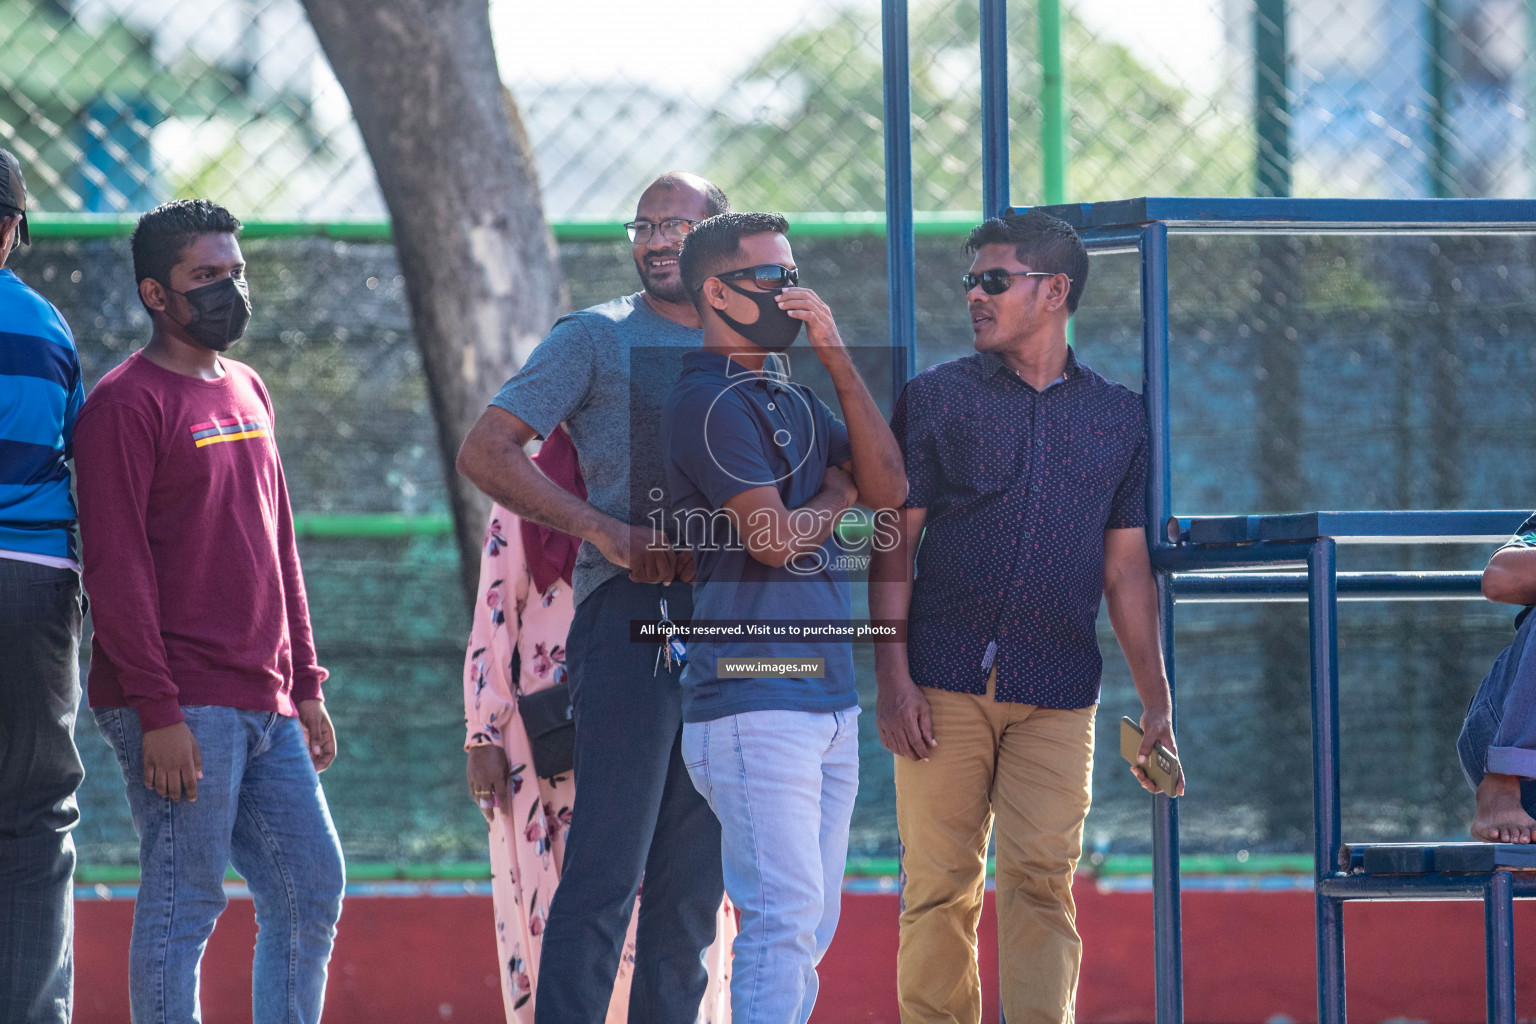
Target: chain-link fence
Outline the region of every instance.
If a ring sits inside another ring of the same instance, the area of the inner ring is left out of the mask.
[[[1187,237],[1172,244],[1176,509],[1182,513],[1284,511],[1308,507],[1526,507],[1536,486],[1528,445],[1536,419],[1530,238]],[[1511,195],[1531,190],[1533,144],[1526,113],[1530,5],[1513,1],[1171,0],[1158,5],[1076,0],[1063,17],[1070,199],[1255,192],[1261,167],[1302,195]],[[296,0],[12,0],[0,5],[0,141],[21,155],[40,211],[132,212],[177,195],[213,195],[249,221],[381,218],[383,208],[362,144]],[[677,166],[701,169],[727,187],[740,207],[859,212],[883,207],[879,5],[869,0],[824,9],[784,2],[806,16],[783,31],[738,34],[719,88],[700,86],[676,53],[657,56],[665,75],[608,74],[573,56],[569,75],[520,78],[514,60],[502,60],[536,149],[550,218],[622,218],[652,175]],[[483,859],[483,829],[463,790],[458,680],[467,618],[456,597],[452,542],[442,531],[365,536],[304,535],[302,551],[344,753],[325,781],[352,860]],[[307,522],[317,514],[441,516],[446,506],[426,396],[392,248],[311,237],[246,241],[258,314],[240,350],[270,384],[295,508]],[[1309,825],[1304,613],[1298,606],[1180,609],[1181,744],[1193,774],[1183,825],[1187,850],[1304,852]],[[1462,831],[1470,802],[1450,750],[1462,706],[1509,629],[1501,609],[1472,605],[1346,606],[1342,658],[1346,817],[1356,838],[1446,838]],[[980,208],[978,31],[974,0],[912,4],[915,191],[920,210]],[[91,384],[146,336],[123,242],[49,239],[19,253],[11,265],[66,312]],[[833,306],[850,345],[886,343],[884,248],[876,235],[792,236],[803,271]],[[1084,360],[1128,384],[1139,380],[1137,277],[1132,256],[1099,256],[1075,335]],[[1032,3],[1010,8],[1013,198],[1041,197],[1039,23]],[[957,236],[919,239],[919,365],[968,350]],[[116,765],[85,724],[80,737],[89,767],[80,842],[87,865],[134,859]],[[1107,746],[1098,764],[1089,845],[1109,852],[1145,850],[1145,802]],[[867,728],[852,853],[889,856],[895,845],[890,760]],[[580,307],[635,288],[626,244],[615,240],[561,245],[572,301]],[[1134,694],[1106,626],[1104,729],[1134,708]],[[1478,569],[1486,551],[1410,552],[1415,566]],[[1278,79],[1261,59],[1277,42],[1288,57]],[[858,669],[866,705],[874,682],[866,659]],[[1369,550],[1344,568],[1375,568]]]
[[[1532,4],[1518,0],[1180,0],[1154,5],[1112,0],[1075,0],[1064,7],[1060,30],[1067,100],[1068,199],[1091,200],[1150,194],[1242,195],[1260,190],[1255,165],[1280,153],[1283,175],[1298,196],[1506,196],[1532,191]],[[362,142],[297,0],[10,0],[0,7],[0,133],[28,167],[40,210],[134,212],[177,195],[215,196],[247,220],[379,218],[384,210]],[[795,0],[782,8],[800,20],[765,19],[768,30],[707,35],[708,24],[677,24],[673,46],[655,54],[654,69],[608,71],[573,27],[566,32],[568,67],[531,74],[519,45],[534,14],[498,0],[492,6],[505,75],[526,119],[552,220],[630,213],[637,186],[669,167],[697,168],[715,178],[745,207],[806,211],[863,211],[883,208],[880,5],[874,0],[815,6]],[[978,6],[975,0],[912,0],[911,35],[915,205],[921,210],[976,210],[980,205]],[[1022,203],[1041,200],[1041,29],[1034,2],[1009,5],[1013,196]],[[716,54],[708,74],[697,73],[686,41],[699,36]]]
[[[1536,234],[1399,236],[1175,235],[1170,244],[1175,510],[1181,514],[1274,512],[1310,508],[1527,507],[1536,491],[1529,444],[1536,422]],[[447,534],[370,528],[371,535],[323,536],[321,513],[416,516],[445,511],[442,469],[432,456],[432,426],[393,251],[388,244],[268,238],[244,243],[257,313],[235,355],[259,368],[277,406],[276,434],[303,529],[301,544],[317,637],[344,754],[325,778],[339,829],[352,861],[483,859],[484,829],[463,782],[461,669],[469,619],[457,595],[453,545]],[[1309,848],[1310,798],[1306,618],[1304,605],[1181,606],[1177,616],[1182,749],[1192,777],[1181,828],[1187,852],[1299,854]],[[1452,751],[1463,708],[1494,655],[1511,638],[1512,609],[1483,603],[1343,604],[1341,663],[1345,815],[1351,839],[1443,839],[1463,835],[1472,804]],[[125,241],[40,241],[13,261],[17,272],[49,296],[77,329],[88,385],[123,358],[148,329],[134,298]],[[870,236],[795,240],[796,262],[831,304],[850,346],[878,346],[887,337],[883,245]],[[1136,388],[1141,380],[1139,278],[1134,254],[1098,255],[1077,322],[1077,348],[1085,363]],[[957,238],[928,238],[918,242],[919,366],[969,352]],[[79,736],[88,767],[79,840],[86,865],[132,861],[134,849],[116,764],[85,718]],[[1148,849],[1147,804],[1109,742],[1098,759],[1089,844],[1110,855]],[[883,858],[896,850],[891,759],[866,727],[852,853]],[[635,287],[627,243],[620,239],[561,246],[575,304],[593,303]],[[1480,569],[1489,552],[1480,546],[1439,549],[1341,550],[1341,569]],[[1106,673],[1100,727],[1112,738],[1116,718],[1138,708],[1122,657],[1101,618]],[[868,645],[855,647],[860,694],[871,711],[875,686]],[[878,402],[889,408],[886,382],[872,379]]]

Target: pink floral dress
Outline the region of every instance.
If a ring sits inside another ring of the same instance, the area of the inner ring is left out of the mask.
[[[537,595],[525,560],[518,518],[497,504],[493,509],[484,544],[477,603],[464,671],[466,746],[499,745],[504,749],[511,770],[510,813],[497,812],[489,835],[494,911],[502,990],[509,1024],[532,1024],[542,931],[558,879],[574,790],[571,775],[542,780],[534,773],[529,743],[517,711],[516,693],[535,691],[567,681],[565,641],[574,613],[570,584],[561,578]],[[734,912],[724,901],[718,916],[716,940],[706,954],[709,981],[698,1019],[706,1024],[729,1024],[729,953],[737,929]],[[635,922],[632,916],[607,1017],[607,1024],[625,1023],[635,948]],[[514,649],[519,655],[519,679],[510,679]]]

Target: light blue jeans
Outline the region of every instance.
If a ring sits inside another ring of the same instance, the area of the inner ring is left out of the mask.
[[[203,773],[196,802],[166,800],[142,783],[142,735],[138,713],[128,708],[96,709],[97,726],[114,750],[124,774],[131,815],[140,840],[140,882],[129,954],[131,1012],[134,1024],[184,1024],[201,1020],[199,992],[200,960],[217,919],[227,903],[222,882],[230,864],[248,881],[258,926],[253,975],[253,1024],[316,1024],[320,1020],[329,961],[344,889],[344,870],[340,845],[298,721],[281,715],[213,706],[191,706],[181,709],[200,749]]]
[[[735,1024],[805,1024],[811,1013],[819,986],[815,967],[831,943],[839,916],[851,816],[858,785],[858,707],[837,712],[755,711],[683,726],[682,755],[694,783],[720,820],[725,890],[741,914],[741,928],[734,945],[731,985],[732,1018]]]

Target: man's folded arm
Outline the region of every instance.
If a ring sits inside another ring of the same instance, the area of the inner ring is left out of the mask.
[[[851,507],[857,495],[857,486],[847,472],[835,467],[829,469],[817,494],[796,509],[786,509],[776,486],[760,486],[744,490],[725,501],[723,508],[730,515],[749,554],[757,561],[770,567],[781,568],[797,555],[816,551],[827,541],[842,513]]]

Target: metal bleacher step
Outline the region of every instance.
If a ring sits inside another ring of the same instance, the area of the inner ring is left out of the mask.
[[[1498,869],[1521,870],[1536,870],[1536,844],[1499,844],[1476,842],[1456,842],[1432,844],[1400,843],[1346,844],[1340,847],[1339,868],[1346,873],[1383,874],[1466,874],[1491,872]]]

